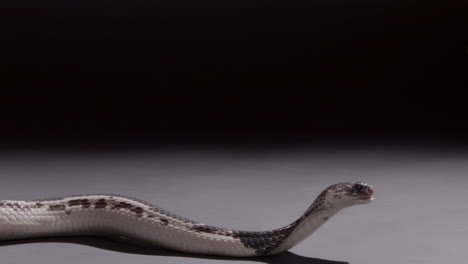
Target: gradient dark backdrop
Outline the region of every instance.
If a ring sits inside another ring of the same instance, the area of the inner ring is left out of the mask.
[[[463,92],[468,83],[468,61],[467,6],[460,1],[432,3],[425,1],[215,1],[206,0],[198,1],[102,1],[29,1],[4,1],[0,4],[1,46],[1,142],[7,144],[48,144],[155,143],[170,142],[195,143],[244,142],[248,143],[313,142],[344,140],[396,140],[467,141],[466,102]]]
[[[241,230],[270,230],[293,222],[325,187],[337,182],[364,181],[375,186],[375,200],[371,204],[344,210],[308,239],[287,253],[271,258],[260,258],[254,261],[271,264],[325,264],[466,263],[468,160],[467,150],[468,132],[465,90],[468,86],[468,4],[453,0],[433,4],[429,1],[377,0],[262,1],[248,0],[75,0],[67,1],[45,0],[2,0],[0,4],[0,189],[1,199],[23,200],[91,193],[119,193],[154,203],[183,216],[217,226]],[[217,263],[221,260],[149,249],[96,239],[0,241],[0,254],[4,263]]]

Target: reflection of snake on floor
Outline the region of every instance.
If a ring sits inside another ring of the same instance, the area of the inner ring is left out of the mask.
[[[125,237],[147,242],[165,248],[184,252],[225,256],[242,257],[260,256],[277,254],[287,250],[300,242],[310,235],[332,216],[342,209],[352,205],[368,203],[372,200],[373,188],[369,184],[358,182],[336,184],[326,188],[300,218],[287,226],[270,231],[240,231],[206,225],[174,214],[159,207],[137,199],[118,195],[85,195],[33,201],[0,201],[0,240],[7,240],[38,237],[93,235]]]

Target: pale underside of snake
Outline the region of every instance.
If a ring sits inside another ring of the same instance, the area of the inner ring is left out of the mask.
[[[149,203],[129,197],[118,195],[84,195],[32,201],[14,201],[4,200],[0,201],[0,240],[10,240],[28,238],[58,236],[109,236],[124,237],[137,240],[168,249],[191,253],[238,257],[247,257],[271,255],[280,253],[289,249],[303,240],[315,231],[332,216],[342,209],[352,205],[368,203],[373,200],[373,187],[368,184],[360,182],[338,183],[327,188],[316,198],[311,206],[295,221],[287,226],[270,231],[239,231],[207,225],[179,216]]]

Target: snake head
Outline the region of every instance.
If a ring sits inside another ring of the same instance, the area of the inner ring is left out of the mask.
[[[374,199],[373,194],[375,189],[369,184],[361,182],[349,182],[347,183],[343,183],[335,184],[329,187],[324,191],[325,195],[325,199],[326,203],[332,206],[345,207],[360,204],[365,204],[370,202]]]

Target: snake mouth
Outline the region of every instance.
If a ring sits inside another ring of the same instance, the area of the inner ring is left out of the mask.
[[[372,195],[367,196],[358,198],[356,199],[358,200],[370,201],[374,200],[374,197]]]

